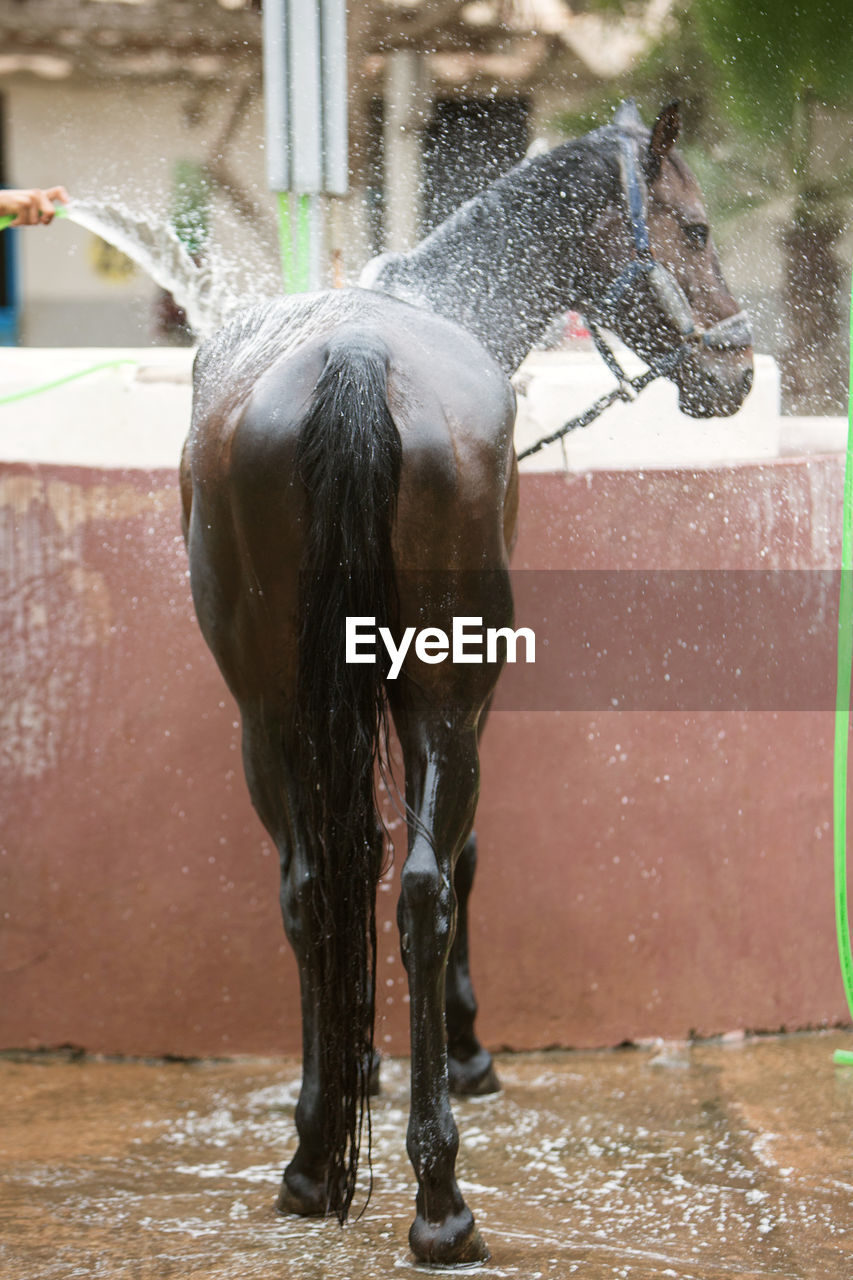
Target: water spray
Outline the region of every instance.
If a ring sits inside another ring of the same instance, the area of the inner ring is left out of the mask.
[[[103,361],[98,363],[26,389],[0,396],[0,406],[18,402],[65,385],[80,378],[105,370],[111,370],[125,366],[138,364],[136,360],[127,358]],[[5,215],[0,218],[0,232],[10,227],[17,215]],[[68,210],[64,204],[55,204],[55,217],[68,217]]]
[[[853,955],[851,949],[847,895],[847,784],[850,719],[851,672],[853,666],[853,534],[853,289],[852,285],[850,321],[850,369],[848,403],[848,432],[842,510],[842,541],[838,628],[838,656],[835,721],[833,806],[836,927],[842,978],[849,1010],[853,1017]],[[853,1065],[853,1052],[839,1049],[834,1056],[836,1064]]]
[[[98,201],[74,197],[66,205],[56,204],[56,217],[62,217],[106,241],[126,255],[159,287],[171,294],[187,316],[190,328],[200,341],[208,337],[247,305],[245,291],[234,276],[233,268],[219,255],[197,262],[171,224],[152,220],[149,214],[140,214],[117,202]],[[254,290],[251,301],[261,301],[279,295],[279,286],[274,287],[270,286]],[[14,216],[0,217],[0,231],[12,224]]]

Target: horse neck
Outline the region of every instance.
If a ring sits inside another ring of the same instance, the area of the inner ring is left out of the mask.
[[[477,337],[507,373],[514,372],[557,315],[571,308],[577,299],[586,296],[590,270],[583,231],[602,202],[589,171],[590,148],[579,144],[566,144],[547,155],[522,163],[478,196],[467,202],[410,252],[393,256],[381,270],[372,285],[450,318]]]

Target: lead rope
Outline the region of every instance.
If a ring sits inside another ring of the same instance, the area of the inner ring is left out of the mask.
[[[617,386],[600,397],[582,413],[571,419],[551,434],[538,440],[517,454],[519,461],[536,453],[548,445],[557,441],[563,442],[565,436],[573,431],[587,426],[618,400],[633,401],[643,389],[659,377],[668,377],[685,356],[688,344],[683,344],[639,375],[630,380],[623,371],[594,326],[589,326],[594,341],[607,366],[617,379]],[[564,445],[563,458],[567,463]]]
[[[847,785],[850,718],[851,673],[853,666],[853,582],[850,577],[853,566],[853,283],[851,289],[850,336],[850,367],[848,397],[848,430],[842,510],[842,540],[838,627],[838,657],[835,720],[833,810],[834,824],[834,868],[836,929],[842,979],[849,1010],[853,1018],[853,958],[851,948],[847,894]],[[853,1065],[853,1051],[839,1050],[833,1055],[836,1064]]]

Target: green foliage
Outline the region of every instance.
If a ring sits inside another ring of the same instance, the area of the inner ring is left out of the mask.
[[[771,0],[691,0],[689,11],[702,41],[721,76],[722,100],[740,124],[759,134],[777,137],[799,130],[798,113],[805,102],[840,105],[853,100],[853,24],[849,0],[797,0],[787,3]]]
[[[642,0],[585,0],[576,0],[570,7],[575,11],[589,9],[605,13],[620,15],[626,15],[642,10]]]
[[[848,0],[691,0],[681,0],[661,40],[612,87],[608,85],[589,98],[584,110],[563,116],[555,123],[571,137],[608,120],[619,100],[629,94],[638,99],[643,117],[650,123],[662,103],[675,97],[681,101],[684,130],[681,147],[699,177],[716,220],[734,215],[785,193],[797,193],[799,217],[833,216],[832,202],[853,190],[853,174],[847,165],[815,179],[815,112],[819,107],[842,108],[853,103],[853,11]],[[588,7],[607,7],[606,0],[587,0]]]
[[[753,207],[775,208],[768,229],[786,208],[786,224],[779,238],[784,280],[780,305],[786,333],[778,351],[786,410],[803,413],[839,412],[843,408],[847,365],[841,318],[845,291],[839,283],[846,272],[837,253],[840,233],[850,222],[853,170],[842,142],[853,108],[853,11],[850,0],[680,0],[675,17],[656,48],[619,80],[619,92],[590,103],[602,124],[609,114],[607,97],[637,96],[647,122],[668,97],[679,97],[684,104],[685,134],[682,146],[704,192],[715,227]],[[586,0],[587,6],[600,8],[603,0]]]
[[[706,55],[695,26],[686,10],[682,7],[672,15],[662,39],[615,82],[606,82],[591,93],[579,109],[561,114],[553,123],[568,137],[577,136],[607,122],[615,109],[627,95],[637,99],[642,117],[650,124],[664,103],[676,99],[681,103],[685,137],[710,147],[722,133],[712,106],[717,78],[715,68]],[[599,10],[610,7],[605,0],[587,0],[587,7]]]

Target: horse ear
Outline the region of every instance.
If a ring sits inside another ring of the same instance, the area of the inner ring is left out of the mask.
[[[642,126],[642,122],[636,100],[632,98],[627,98],[621,102],[613,117],[613,124],[618,128],[628,128]]]
[[[646,156],[646,172],[650,179],[656,177],[660,170],[662,162],[677,140],[681,128],[680,105],[679,101],[673,101],[663,107],[653,126]]]

